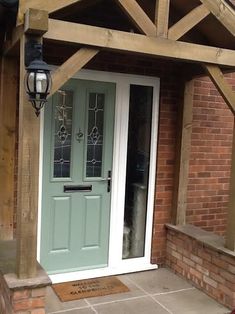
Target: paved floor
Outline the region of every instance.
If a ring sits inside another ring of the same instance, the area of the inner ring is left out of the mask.
[[[111,295],[107,296],[90,298],[77,301],[66,302],[61,303],[51,288],[48,288],[47,298],[46,305],[47,303],[46,313],[71,314],[92,314],[96,313],[101,314],[169,314],[225,314],[232,313],[228,309],[219,304],[181,278],[177,276],[169,270],[165,269],[158,269],[160,270],[149,271],[125,275],[117,276],[121,281],[129,287],[130,291],[125,293]]]

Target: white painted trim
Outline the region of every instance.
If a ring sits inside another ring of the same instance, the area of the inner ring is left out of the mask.
[[[136,263],[134,268],[132,264],[125,265],[115,268],[103,268],[95,269],[91,271],[90,270],[86,271],[70,272],[70,273],[51,275],[49,276],[53,284],[78,280],[89,279],[93,278],[124,274],[142,271],[153,270],[158,269],[157,265],[142,263]]]
[[[158,130],[159,96],[160,82],[159,78],[107,72],[103,72],[90,70],[81,70],[73,77],[78,79],[107,82],[112,82],[116,84],[116,98],[115,115],[114,138],[113,157],[111,207],[110,230],[108,267],[91,270],[52,275],[50,277],[53,282],[57,282],[111,275],[145,270],[150,269],[156,269],[158,266],[150,264],[151,252],[152,232],[154,204],[155,182],[156,166],[157,148]],[[135,258],[122,260],[122,243],[124,215],[125,189],[126,171],[127,151],[128,133],[129,97],[131,84],[150,86],[154,88],[153,101],[152,126],[150,160],[149,185],[148,192],[148,204],[146,224],[145,251],[145,256],[141,258]],[[38,259],[40,262],[41,217],[42,180],[43,154],[43,119],[41,119],[40,144],[40,161],[39,192],[38,235]]]

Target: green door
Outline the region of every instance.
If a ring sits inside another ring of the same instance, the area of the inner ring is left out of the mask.
[[[108,263],[111,185],[112,154],[113,142],[115,95],[115,84],[72,79],[58,91],[45,108],[44,121],[43,164],[42,211],[41,241],[40,260],[42,265],[50,274],[105,267]]]

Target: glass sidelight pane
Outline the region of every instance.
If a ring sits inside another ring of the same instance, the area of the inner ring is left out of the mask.
[[[102,177],[102,163],[103,141],[104,115],[105,94],[97,93],[90,93],[89,96],[88,120],[87,144],[87,150],[86,173],[86,177]]]
[[[151,135],[152,109],[153,93],[153,87],[137,85],[130,85],[130,99],[129,120],[128,139],[127,162],[126,188],[125,195],[125,208],[124,223],[123,246],[123,259],[139,257],[143,257],[145,248],[146,219],[147,209],[148,188],[149,170],[150,155]]]
[[[57,102],[54,107],[54,117],[55,121],[54,136],[54,169],[53,174],[54,178],[70,178],[71,153],[72,124],[73,100],[73,91],[65,91],[59,90],[58,95]]]

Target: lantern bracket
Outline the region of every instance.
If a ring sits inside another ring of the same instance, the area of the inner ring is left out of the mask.
[[[37,60],[42,60],[42,44],[37,41],[38,40],[32,39],[30,39],[26,41],[25,46],[25,66],[26,68],[29,66],[32,61]]]

